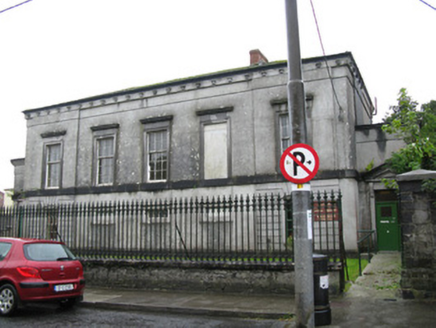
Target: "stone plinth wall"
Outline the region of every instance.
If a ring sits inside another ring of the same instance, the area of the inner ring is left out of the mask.
[[[166,290],[209,292],[247,293],[256,294],[294,294],[294,285],[295,277],[293,265],[271,267],[267,267],[261,264],[254,264],[216,265],[205,263],[176,263],[155,261],[151,262],[109,260],[87,261],[83,262],[85,272],[86,284],[90,286],[110,288]],[[329,294],[339,294],[339,272],[329,272]]]
[[[422,184],[425,179],[436,179],[436,172],[420,170],[411,172],[398,176],[398,181],[400,189],[400,217],[402,236],[402,251],[403,255],[402,262],[401,286],[404,298],[419,298],[436,297],[436,206],[433,204],[436,200],[433,196],[428,193],[423,191]]]

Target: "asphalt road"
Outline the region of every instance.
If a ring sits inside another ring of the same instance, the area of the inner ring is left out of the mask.
[[[251,327],[255,328],[268,327],[276,328],[291,327],[291,323],[286,321],[269,320],[259,319],[245,319],[201,316],[158,314],[147,313],[131,311],[119,311],[99,309],[87,308],[79,306],[69,310],[62,310],[53,305],[39,305],[21,309],[12,317],[0,317],[0,327],[41,327],[45,328],[60,327],[124,327],[184,327],[188,328],[203,327],[223,327],[227,328],[231,327],[240,328]]]

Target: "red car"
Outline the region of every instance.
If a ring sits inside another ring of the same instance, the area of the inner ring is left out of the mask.
[[[0,315],[7,316],[12,314],[19,304],[24,305],[31,302],[50,301],[55,301],[64,307],[69,307],[82,300],[85,284],[82,265],[62,242],[32,239],[12,238],[0,238]]]

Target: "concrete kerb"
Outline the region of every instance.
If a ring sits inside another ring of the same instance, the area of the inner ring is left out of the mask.
[[[291,313],[263,313],[242,311],[237,311],[210,309],[179,308],[173,307],[150,306],[127,304],[96,302],[88,302],[84,301],[80,306],[90,308],[96,308],[108,310],[134,311],[154,313],[193,315],[205,316],[239,318],[248,318],[271,319],[276,320],[288,317],[292,317],[295,315]]]
[[[224,293],[219,294],[215,293],[172,292],[164,291],[134,290],[119,290],[95,288],[88,288],[81,306],[105,309],[136,311],[143,311],[155,313],[162,313],[183,314],[247,318],[279,319],[286,317],[292,317],[293,307],[293,296],[275,295],[244,295]]]

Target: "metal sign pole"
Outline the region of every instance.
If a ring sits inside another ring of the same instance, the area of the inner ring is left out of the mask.
[[[294,231],[295,284],[296,318],[296,327],[314,327],[314,304],[313,265],[312,234],[312,218],[310,198],[310,188],[293,188],[292,195]],[[299,37],[297,6],[296,0],[285,0],[286,6],[287,33],[288,43],[288,73],[289,77],[288,86],[288,107],[290,122],[292,129],[292,144],[299,143],[306,143],[307,136],[306,129],[305,101],[304,84],[302,78],[301,59]]]

